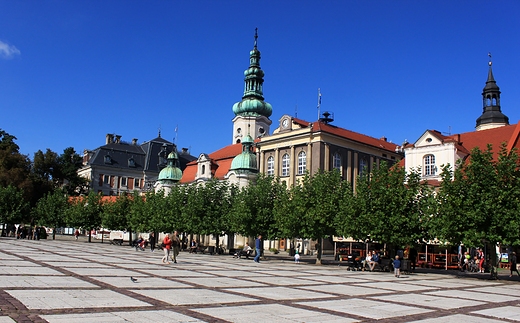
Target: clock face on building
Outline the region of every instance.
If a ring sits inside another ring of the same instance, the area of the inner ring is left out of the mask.
[[[284,119],[282,122],[282,128],[284,128],[284,129],[288,127],[289,121],[288,119]]]

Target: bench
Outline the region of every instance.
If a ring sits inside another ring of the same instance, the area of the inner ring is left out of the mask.
[[[122,245],[123,243],[123,239],[112,239],[111,241],[110,239],[110,244],[117,245]]]
[[[391,270],[391,266],[392,260],[387,258],[381,258],[379,263],[376,263],[373,270],[374,271],[378,270],[379,271],[384,272],[388,272]],[[370,265],[366,264],[366,267],[368,267]]]

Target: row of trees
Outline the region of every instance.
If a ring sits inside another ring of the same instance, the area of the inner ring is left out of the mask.
[[[288,189],[280,179],[259,175],[256,184],[241,189],[217,180],[207,181],[205,185],[175,186],[169,195],[151,192],[144,196],[122,196],[112,203],[102,203],[102,198],[93,192],[82,198],[70,199],[70,195],[78,192],[78,184],[66,187],[54,168],[59,165],[32,167],[32,173],[66,190],[50,190],[32,206],[20,202],[25,192],[23,185],[9,186],[0,181],[0,214],[2,222],[11,222],[28,209],[35,223],[52,227],[69,226],[91,229],[100,227],[143,232],[151,231],[166,232],[177,230],[188,233],[222,235],[228,233],[237,233],[247,236],[263,235],[266,239],[293,238],[321,239],[334,235],[351,237],[364,241],[368,240],[403,246],[436,239],[454,245],[463,244],[470,247],[501,244],[515,246],[520,245],[520,188],[518,168],[519,162],[516,151],[507,151],[504,145],[495,157],[490,146],[485,150],[473,149],[470,160],[462,160],[454,169],[449,165],[443,166],[441,184],[436,190],[422,182],[419,170],[406,173],[403,168],[383,163],[369,174],[365,172],[358,178],[355,190],[337,171],[317,173],[303,178],[302,184]],[[48,165],[46,161],[75,160],[74,154],[69,151],[60,156],[52,155],[48,150],[47,154],[36,153],[42,165]],[[0,154],[6,145],[13,147],[12,138],[3,133],[3,139],[0,143]]]
[[[518,158],[516,152],[507,153],[504,146],[495,160],[490,146],[486,151],[473,150],[470,163],[462,161],[454,171],[450,166],[443,167],[440,187],[435,191],[421,180],[420,174],[416,171],[407,174],[402,167],[390,167],[384,163],[370,173],[360,176],[354,193],[351,184],[343,180],[337,171],[319,173],[305,177],[300,185],[287,189],[282,181],[274,178],[260,175],[255,184],[240,190],[224,182],[213,180],[198,186],[175,186],[169,195],[150,192],[144,198],[139,196],[122,196],[114,203],[102,204],[98,195],[91,193],[84,199],[78,199],[68,207],[76,210],[68,224],[87,228],[104,227],[115,229],[129,229],[135,231],[178,231],[219,236],[228,233],[237,233],[247,236],[261,234],[268,239],[297,237],[312,239],[318,239],[335,235],[352,237],[363,241],[367,239],[402,246],[435,239],[453,244],[463,243],[468,246],[480,246],[485,242],[513,245],[520,245],[520,186],[518,180]],[[57,194],[45,196],[37,206],[56,204]],[[38,213],[39,220],[53,225],[58,222],[44,220],[53,213],[51,208]]]
[[[88,187],[85,179],[78,176],[76,171],[82,166],[82,158],[76,153],[72,147],[66,148],[61,155],[47,149],[45,153],[40,150],[35,153],[32,162],[27,155],[19,153],[19,146],[15,143],[16,137],[0,129],[0,223],[34,223],[34,209],[38,201],[47,194],[59,189],[72,196],[85,193]]]

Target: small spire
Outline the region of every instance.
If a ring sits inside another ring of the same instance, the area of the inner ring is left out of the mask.
[[[258,28],[255,28],[255,38],[254,45],[254,49],[257,49],[257,45],[258,33]]]
[[[488,60],[488,64],[491,68],[492,64],[492,57],[491,52],[488,52],[489,62]]]
[[[161,126],[159,126],[158,131],[158,136],[160,139],[161,135]]]

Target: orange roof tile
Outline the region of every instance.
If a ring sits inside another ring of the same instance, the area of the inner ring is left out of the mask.
[[[388,151],[395,152],[395,150],[398,145],[387,141],[383,139],[379,139],[349,130],[343,128],[328,124],[318,121],[312,123],[313,131],[317,132],[321,131],[339,136],[343,138],[348,139],[364,144],[383,149]],[[311,123],[301,119],[293,118],[293,122],[299,125],[304,128],[309,127]]]
[[[238,155],[242,152],[242,144],[239,143],[226,146],[208,155],[211,162],[211,169],[213,177],[220,179],[223,179],[228,172],[231,166],[232,160]],[[195,178],[197,170],[197,162],[196,160],[187,164],[187,166],[183,172],[183,175],[180,182],[183,183],[189,183],[195,181]]]
[[[470,132],[448,136],[450,138],[456,141],[469,152],[474,148],[477,147],[482,151],[486,151],[488,143],[492,145],[492,150],[495,158],[496,158],[502,144],[507,143],[507,149],[509,152],[513,148],[520,148],[519,142],[520,126],[520,121],[518,124],[510,125],[484,130]]]

